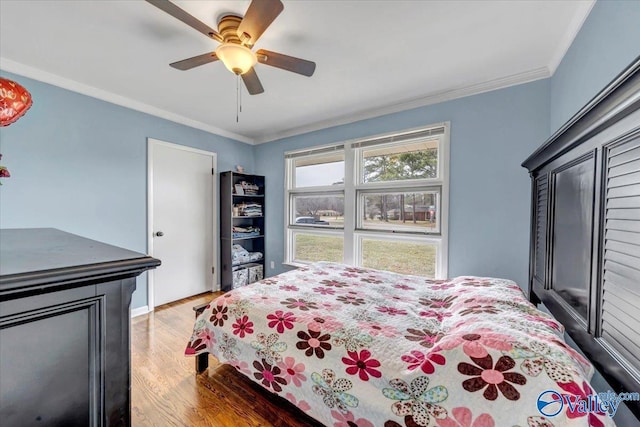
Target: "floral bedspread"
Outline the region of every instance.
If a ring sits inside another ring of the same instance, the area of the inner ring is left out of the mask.
[[[209,352],[273,393],[285,398],[309,415],[328,426],[441,427],[538,426],[601,426],[614,424],[607,414],[579,411],[576,405],[565,405],[557,415],[545,417],[538,409],[538,396],[549,389],[574,397],[574,404],[592,393],[588,380],[592,374],[592,365],[563,342],[562,326],[550,316],[536,309],[513,282],[501,279],[471,277],[437,280],[323,262],[270,278],[232,291],[215,299],[196,320],[192,337],[185,351],[187,355]]]

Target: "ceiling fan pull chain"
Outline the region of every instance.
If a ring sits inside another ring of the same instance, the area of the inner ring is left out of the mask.
[[[239,98],[240,94],[239,87],[239,83],[240,75],[238,74],[236,74],[236,119],[236,123],[240,122],[239,121]]]

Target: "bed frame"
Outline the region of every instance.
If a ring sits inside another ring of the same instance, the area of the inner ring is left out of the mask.
[[[536,304],[543,303],[566,328],[567,332],[616,392],[640,392],[640,56],[605,88],[525,161],[522,165],[529,170],[532,182],[532,209],[529,282],[530,300]],[[626,401],[627,407],[640,420],[640,401]]]
[[[197,374],[204,372],[208,368],[209,358],[209,352],[205,352],[199,354],[195,356],[195,369]],[[200,314],[206,309],[208,303],[204,303],[193,307],[195,314],[196,320]]]

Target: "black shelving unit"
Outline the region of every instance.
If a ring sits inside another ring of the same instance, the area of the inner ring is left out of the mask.
[[[265,177],[229,171],[220,173],[220,193],[221,201],[220,205],[221,267],[221,287],[224,292],[263,278],[265,268]],[[240,245],[250,253],[259,252],[263,254],[262,259],[244,262],[233,265],[233,244]],[[255,235],[234,234],[234,227],[260,229]],[[242,208],[252,205],[259,205],[261,209]],[[239,195],[240,189],[244,193]]]

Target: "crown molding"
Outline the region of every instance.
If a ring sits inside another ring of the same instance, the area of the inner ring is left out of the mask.
[[[215,127],[144,103],[107,91],[47,72],[43,70],[20,63],[0,56],[0,69],[9,72],[17,74],[88,96],[148,114],[177,123],[249,144],[253,144],[256,142],[251,138]]]
[[[548,66],[551,75],[553,75],[568,51],[590,13],[596,2],[596,0],[592,0],[588,2],[582,2],[580,8],[574,15],[571,21],[567,26],[567,29],[562,38],[558,41],[556,50],[550,61]]]
[[[551,73],[547,66],[485,82],[434,93],[421,97],[378,108],[362,111],[354,114],[321,121],[310,124],[255,138],[230,132],[135,100],[100,89],[4,58],[0,56],[0,69],[50,84],[108,102],[211,133],[253,145],[274,141],[280,139],[390,114],[500,89],[533,81],[550,77]]]
[[[343,125],[425,106],[492,91],[551,77],[550,68],[542,67],[536,69],[496,79],[490,81],[434,93],[421,97],[382,107],[367,110],[350,115],[322,121],[272,134],[256,139],[255,143],[260,144],[336,126]]]

